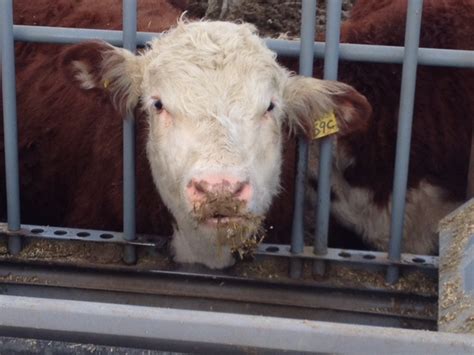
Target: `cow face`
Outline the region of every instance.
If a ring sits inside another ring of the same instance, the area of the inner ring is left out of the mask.
[[[281,130],[283,118],[282,97],[286,72],[276,64],[273,53],[263,46],[260,39],[252,33],[252,27],[219,22],[213,23],[199,22],[181,26],[159,39],[152,42],[141,86],[141,96],[149,121],[150,127],[147,151],[155,182],[163,199],[177,220],[178,227],[195,235],[226,247],[236,248],[252,233],[258,233],[258,226],[278,189],[281,160]]]
[[[102,44],[99,71],[92,61],[70,60],[74,75],[85,89],[106,86],[118,108],[123,111],[132,110],[139,100],[149,122],[147,153],[155,184],[163,200],[177,221],[172,244],[177,262],[200,262],[212,268],[221,268],[233,264],[232,251],[241,252],[256,245],[260,238],[260,224],[279,188],[281,164],[282,127],[285,123],[292,130],[299,128],[311,133],[312,121],[328,111],[335,111],[344,130],[354,110],[354,104],[361,96],[344,84],[290,76],[289,72],[277,64],[274,54],[264,44],[251,25],[220,22],[181,23],[160,38],[152,41],[148,50],[140,56]],[[335,109],[335,96],[348,98]]]

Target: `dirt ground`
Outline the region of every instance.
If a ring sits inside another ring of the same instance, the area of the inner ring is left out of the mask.
[[[261,35],[276,38],[281,36],[290,37],[299,37],[301,23],[300,19],[301,15],[301,0],[280,1],[278,0],[242,0],[239,6],[234,7],[222,15],[220,11],[208,11],[208,0],[191,0],[188,9],[188,14],[193,17],[213,19],[214,20],[243,21],[255,24]],[[326,1],[318,1],[317,20],[317,33],[324,31],[326,20]],[[349,15],[355,0],[344,0],[342,8],[342,19],[346,19]]]

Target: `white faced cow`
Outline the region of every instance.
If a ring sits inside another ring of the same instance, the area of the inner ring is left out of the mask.
[[[294,130],[310,131],[314,120],[329,112],[335,112],[341,131],[348,131],[352,120],[361,120],[370,113],[370,107],[365,98],[349,86],[341,83],[296,76],[277,64],[274,53],[267,48],[252,25],[221,22],[181,22],[160,38],[152,41],[148,50],[137,56],[125,50],[105,45],[98,46],[102,56],[98,71],[95,63],[85,59],[72,61],[76,78],[84,89],[107,87],[120,111],[132,111],[140,100],[149,124],[147,154],[155,183],[163,201],[170,210],[176,221],[172,243],[175,260],[181,263],[200,263],[212,268],[222,268],[234,264],[233,251],[243,245],[257,233],[261,218],[267,211],[273,198],[279,190],[282,155],[282,130],[285,125]]]

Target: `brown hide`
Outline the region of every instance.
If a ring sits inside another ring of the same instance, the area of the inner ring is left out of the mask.
[[[465,197],[471,136],[473,128],[474,106],[474,69],[418,66],[408,185],[409,189],[416,188],[422,179],[446,189],[449,198],[461,200]],[[367,131],[339,137],[338,144],[345,145],[352,154],[355,164],[345,171],[346,180],[354,187],[364,187],[374,191],[374,203],[386,208],[392,189],[395,158],[402,66],[397,64],[360,63],[340,61],[338,80],[349,84],[366,96],[373,109]],[[403,46],[407,0],[357,0],[350,18],[342,24],[340,41],[346,43],[371,44]],[[420,47],[474,50],[474,0],[424,0]],[[341,247],[352,247],[354,235],[332,221],[329,240]],[[298,67],[294,59],[279,58],[281,63],[296,71]],[[322,60],[316,60],[314,68],[314,75],[321,78],[323,71]],[[308,187],[315,189],[318,181],[309,181]],[[320,34],[317,39],[324,42],[324,34]],[[315,212],[309,207],[307,213]]]
[[[122,118],[114,109],[107,94],[102,90],[82,91],[64,69],[63,60],[69,46],[21,43],[16,45],[17,91],[18,108],[22,223],[44,224],[120,230],[122,223]],[[98,1],[77,1],[63,0],[54,2],[41,0],[33,3],[19,0],[14,2],[14,23],[19,24],[108,29],[121,29],[122,23],[121,1],[114,0]],[[170,217],[154,188],[145,153],[146,126],[142,117],[137,117],[137,228],[139,232],[170,234]],[[161,32],[174,25],[182,11],[165,0],[142,0],[138,2],[139,31]],[[2,170],[0,174],[1,190],[0,197],[4,197],[3,145],[0,160]],[[5,216],[5,205],[0,206],[0,216]]]
[[[416,188],[422,179],[446,189],[454,199],[461,200],[465,197],[474,105],[474,70],[453,68],[418,66],[409,172],[408,188]],[[372,120],[367,133],[341,138],[340,142],[348,147],[357,162],[346,171],[345,176],[352,185],[370,188],[375,191],[375,203],[385,207],[392,189],[398,115],[399,95],[401,83],[401,65],[364,63],[340,63],[339,80],[349,83],[367,97],[373,108]],[[474,50],[474,0],[452,0],[446,1],[428,0],[424,2],[420,43],[419,47]],[[352,18],[343,25],[341,32],[341,42],[390,45],[403,45],[406,10],[406,1],[374,1],[360,0],[353,8]]]

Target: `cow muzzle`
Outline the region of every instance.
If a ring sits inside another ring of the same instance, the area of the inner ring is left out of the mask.
[[[252,188],[248,180],[241,180],[232,176],[222,175],[211,175],[193,179],[188,184],[186,190],[188,200],[193,207],[193,212],[198,222],[210,227],[215,227],[221,224],[235,223],[239,223],[248,216],[247,207],[253,193]]]
[[[213,175],[191,180],[187,186],[187,196],[193,207],[192,214],[199,227],[214,231],[218,245],[228,245],[233,253],[242,258],[247,255],[252,255],[257,246],[263,239],[264,235],[264,231],[262,227],[263,216],[256,215],[249,212],[248,207],[249,202],[253,194],[253,189],[248,181],[240,180],[230,176],[217,176]]]

